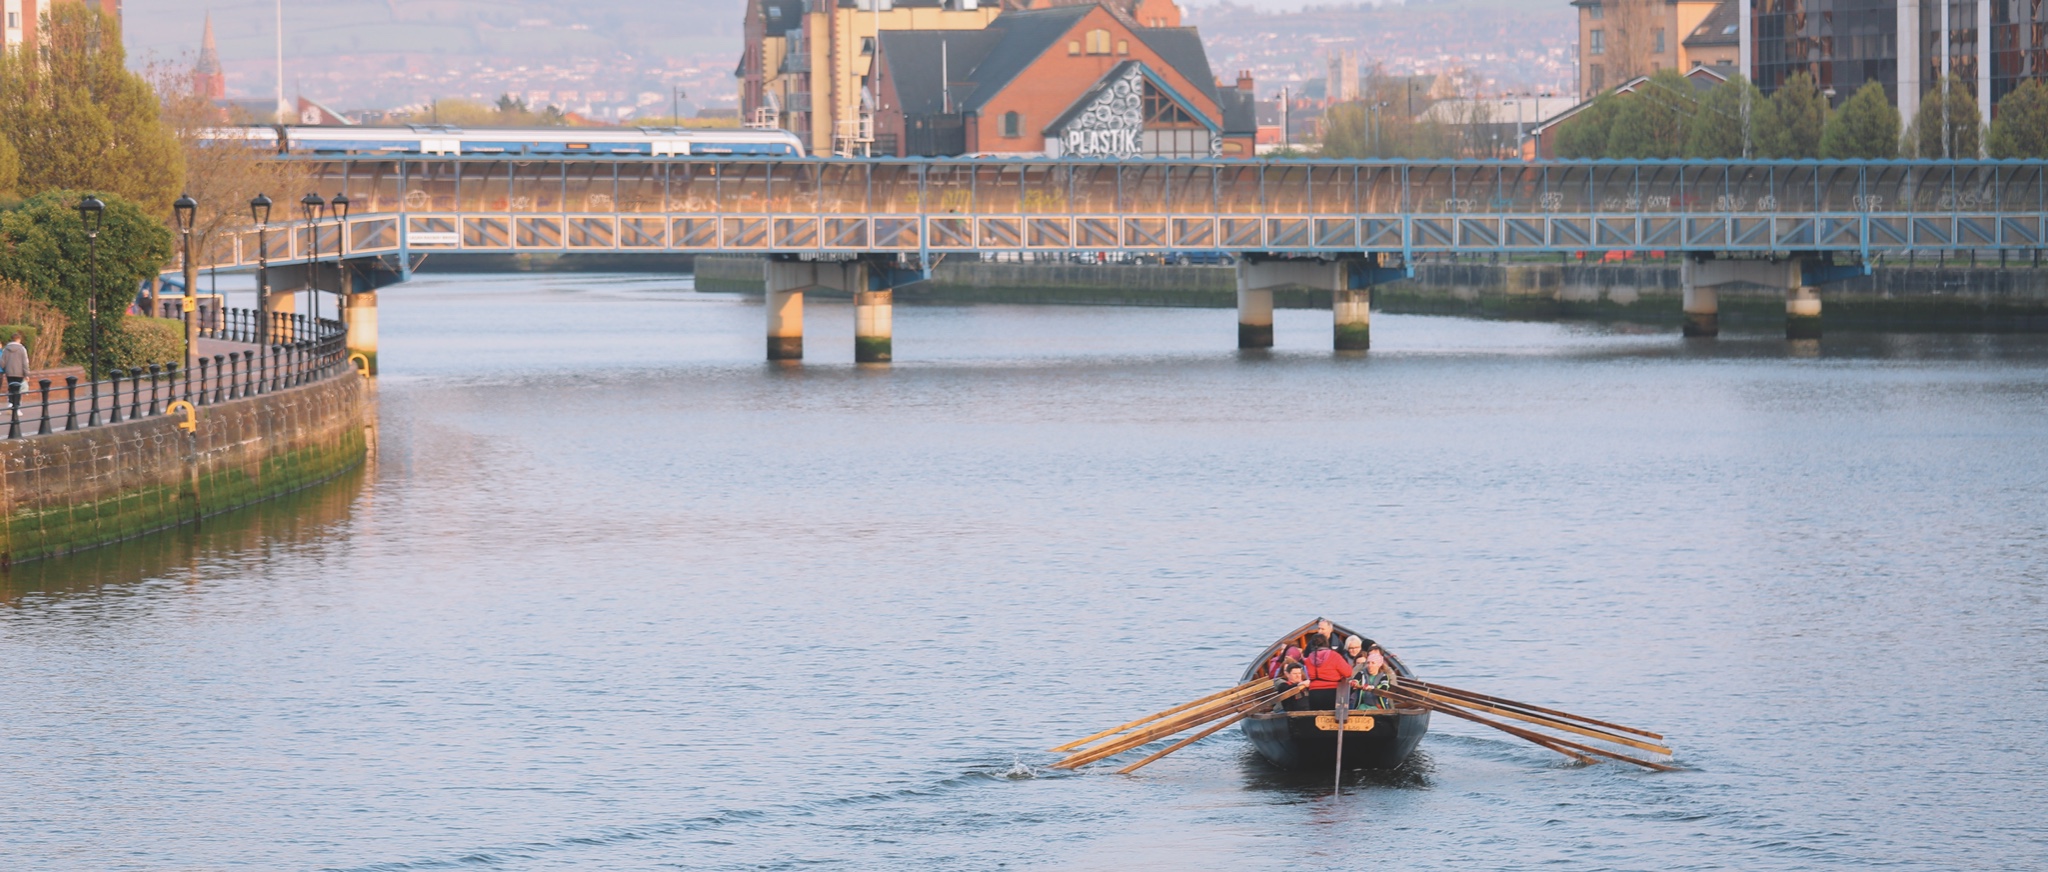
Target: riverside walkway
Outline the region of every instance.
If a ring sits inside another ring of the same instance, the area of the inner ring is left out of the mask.
[[[9,391],[4,438],[15,439],[80,430],[173,413],[170,404],[183,400],[196,408],[276,392],[341,373],[349,364],[342,323],[295,316],[267,316],[255,310],[216,309],[200,323],[195,365],[188,368],[175,361],[110,370],[98,383],[72,376],[55,379],[32,374],[19,392]]]
[[[276,225],[259,240],[257,231],[224,235],[199,260],[199,267],[244,272],[267,260],[280,288],[326,286],[349,293],[352,333],[360,309],[373,326],[374,289],[407,279],[418,260],[438,252],[663,254],[744,253],[768,256],[769,357],[801,357],[802,292],[819,287],[856,295],[860,360],[889,360],[889,292],[926,274],[934,259],[952,253],[1225,251],[1238,257],[1240,347],[1271,345],[1271,290],[1299,285],[1332,293],[1337,348],[1367,347],[1371,287],[1406,274],[1418,257],[1435,254],[1535,255],[1596,251],[1685,253],[1687,333],[1709,337],[1719,330],[1715,287],[1739,281],[1784,288],[1790,337],[1818,335],[1821,285],[1862,274],[1878,259],[1951,249],[2033,256],[2048,239],[2048,163],[2002,161],[1657,161],[1633,162],[1138,161],[898,159],[700,159],[596,158],[520,162],[496,157],[373,157],[303,160],[318,189],[346,193],[352,208],[346,220]],[[374,354],[374,327],[350,346]],[[347,268],[326,273],[321,260],[344,260]]]

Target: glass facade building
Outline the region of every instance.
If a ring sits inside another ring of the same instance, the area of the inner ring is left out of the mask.
[[[1808,72],[1822,90],[1834,90],[1837,105],[1868,81],[1880,82],[1895,103],[1899,68],[1898,35],[1898,0],[1752,0],[1753,80],[1768,95],[1797,73]]]
[[[1991,11],[1991,96],[1993,101],[2000,99],[2027,79],[2048,78],[2048,0],[1994,0]]]

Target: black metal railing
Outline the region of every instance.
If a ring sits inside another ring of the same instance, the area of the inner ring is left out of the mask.
[[[174,402],[182,400],[201,407],[284,390],[351,372],[343,322],[289,313],[271,313],[242,309],[219,309],[203,315],[198,330],[200,337],[243,347],[198,356],[195,367],[183,368],[176,362],[113,369],[103,381],[81,383],[77,376],[65,377],[61,385],[46,377],[7,385],[6,438],[13,439],[88,428],[165,414]]]

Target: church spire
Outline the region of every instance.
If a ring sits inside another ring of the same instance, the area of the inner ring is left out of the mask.
[[[211,100],[220,100],[225,98],[225,76],[218,57],[216,42],[209,13],[205,15],[201,48],[193,72],[194,90]]]

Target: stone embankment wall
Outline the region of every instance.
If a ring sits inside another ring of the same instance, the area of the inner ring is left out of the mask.
[[[185,524],[323,482],[361,464],[374,438],[371,387],[353,373],[278,392],[198,407],[198,431],[189,434],[176,427],[182,416],[162,415],[100,427],[0,441],[0,502],[5,508],[4,530],[0,530],[0,561],[9,563],[65,554]]]
[[[1682,321],[1682,291],[1677,264],[1568,265],[1564,264],[1443,262],[1419,264],[1416,278],[1374,288],[1373,308],[1392,313],[1457,314],[1517,318],[1593,318],[1676,324]],[[2048,330],[2048,268],[1884,267],[1869,276],[1822,287],[1826,321],[1831,325],[1926,329],[1999,330]],[[1102,304],[1234,308],[1235,272],[1230,267],[1002,263],[948,260],[934,269],[932,281],[898,290],[897,301]],[[762,293],[762,260],[743,256],[699,256],[695,283],[703,291]],[[1780,323],[1784,317],[1784,289],[1734,285],[1718,289],[1723,322]],[[1285,308],[1329,308],[1328,292],[1277,291],[1274,305]]]

